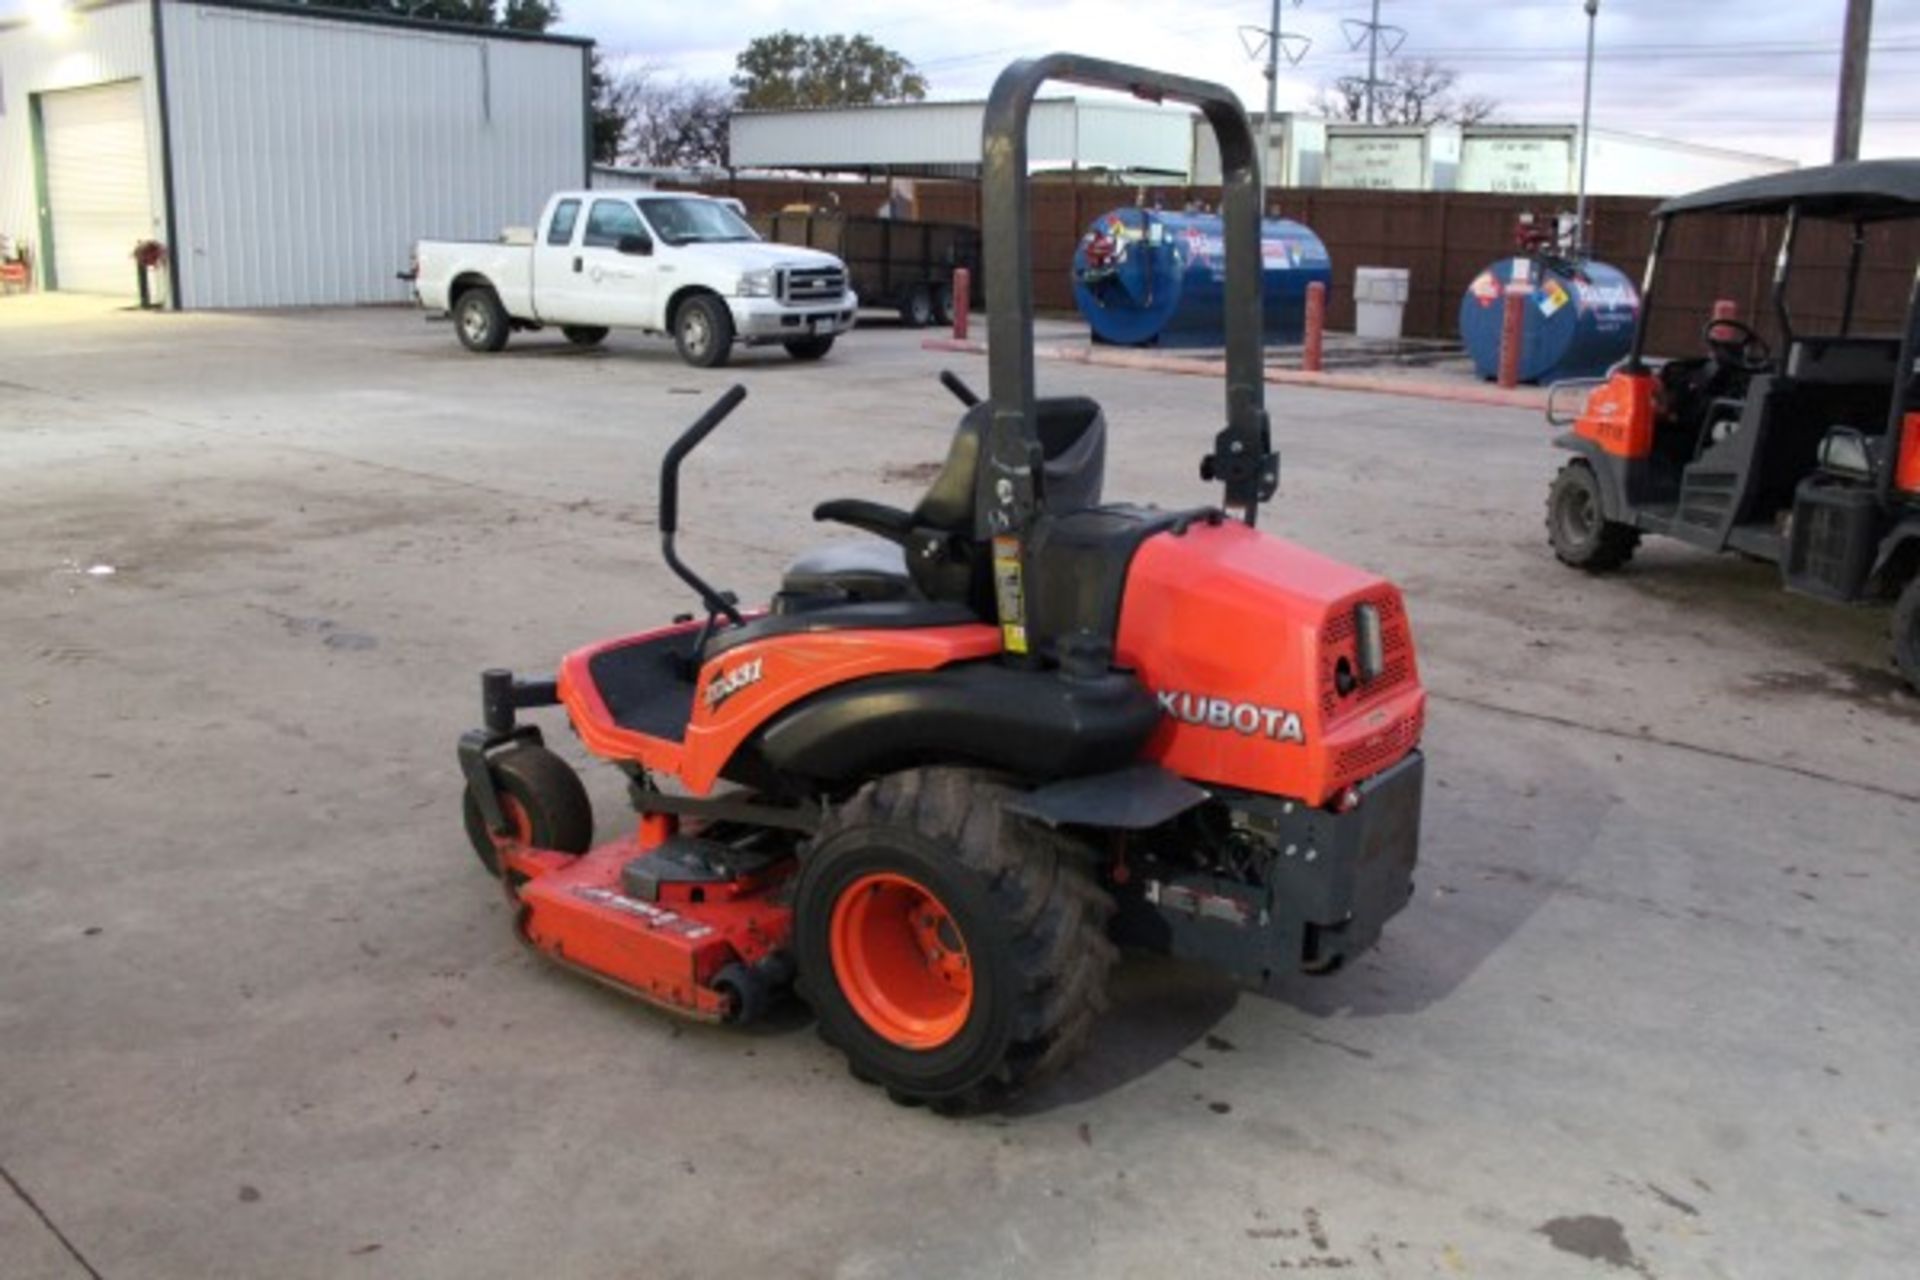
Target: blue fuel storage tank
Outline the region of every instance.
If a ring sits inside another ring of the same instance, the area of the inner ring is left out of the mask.
[[[1617,269],[1601,261],[1521,256],[1498,259],[1475,277],[1463,296],[1459,313],[1459,334],[1481,378],[1497,377],[1504,295],[1518,263],[1528,263],[1528,292],[1522,307],[1522,337],[1519,380],[1528,383],[1550,383],[1561,379],[1599,377],[1628,354],[1641,300],[1632,281]]]
[[[1075,301],[1099,342],[1134,346],[1219,346],[1224,343],[1223,314],[1225,268],[1222,220],[1218,215],[1121,208],[1097,218],[1081,238],[1072,261]],[[1325,246],[1309,228],[1291,220],[1269,219],[1261,225],[1262,291],[1265,342],[1299,342],[1303,334],[1306,289],[1313,280],[1330,284],[1331,266]]]

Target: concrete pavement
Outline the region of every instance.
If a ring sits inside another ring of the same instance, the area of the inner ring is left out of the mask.
[[[1434,706],[1419,894],[1356,969],[1259,1000],[1171,962],[1130,960],[1091,1054],[1017,1113],[956,1122],[897,1108],[849,1079],[798,1012],[753,1034],[684,1026],[544,965],[518,947],[460,832],[452,739],[475,720],[480,667],[539,667],[569,648],[688,607],[653,541],[653,479],[664,443],[733,379],[753,395],[689,464],[682,553],[747,598],[768,591],[786,554],[823,536],[807,514],[824,497],[912,498],[958,412],[932,376],[944,364],[983,380],[979,361],[922,352],[917,333],[861,330],[815,367],[756,352],[722,373],[688,370],[663,343],[620,338],[592,353],[539,334],[483,359],[406,310],[139,316],[51,297],[0,300],[0,813],[0,1258],[7,1277],[606,1276],[1235,1276],[1321,1270],[1368,1277],[1899,1277],[1920,1249],[1920,1121],[1915,1105],[1920,706],[1886,670],[1885,612],[1841,610],[1781,594],[1769,570],[1650,543],[1626,575],[1594,581],[1557,566],[1545,547],[1541,505],[1557,458],[1535,413],[1283,387],[1269,389],[1285,470],[1275,530],[1395,577],[1406,588]],[[1217,386],[1199,378],[1043,363],[1043,386],[1094,393],[1112,418],[1108,496],[1189,504],[1210,500],[1194,464],[1222,420]],[[603,825],[620,815],[618,778],[588,773]]]

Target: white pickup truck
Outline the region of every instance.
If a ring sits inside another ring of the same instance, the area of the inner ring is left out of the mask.
[[[615,327],[672,335],[682,359],[698,367],[724,365],[736,341],[752,344],[781,343],[796,360],[816,360],[828,353],[837,335],[853,327],[857,303],[843,263],[832,255],[801,247],[764,243],[727,202],[693,194],[604,190],[558,192],[549,199],[530,244],[420,240],[415,249],[412,276],[416,297],[426,309],[451,314],[460,342],[474,352],[498,352],[513,331],[555,325],[576,345],[596,345]]]

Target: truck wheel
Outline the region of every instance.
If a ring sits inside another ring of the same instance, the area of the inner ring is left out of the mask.
[[[609,333],[609,328],[598,326],[562,326],[562,332],[567,341],[576,346],[587,348],[595,347],[604,341]]]
[[[529,846],[573,854],[585,853],[590,846],[594,828],[590,801],[577,774],[560,756],[542,746],[524,743],[499,752],[489,760],[490,771],[505,812],[519,840]],[[498,852],[470,790],[463,790],[463,817],[468,839],[481,862],[494,877],[500,876]]]
[[[1893,655],[1896,666],[1914,692],[1920,693],[1920,569],[1910,579],[1898,599],[1893,613],[1892,624]]]
[[[815,361],[821,359],[832,349],[835,339],[834,335],[823,335],[789,340],[782,344],[791,357],[799,361]]]
[[[954,312],[954,297],[953,288],[950,282],[934,285],[931,292],[931,318],[933,323],[943,327],[952,324]]]
[[[1118,952],[1105,936],[1112,903],[1090,875],[1092,851],[1066,836],[1002,811],[1016,789],[961,768],[931,768],[893,774],[867,786],[829,814],[803,864],[792,903],[800,989],[818,1017],[820,1035],[845,1054],[855,1078],[882,1086],[895,1101],[957,1112],[998,1105],[1064,1066],[1083,1049],[1106,999],[1106,979]]]
[[[724,365],[730,357],[734,334],[730,311],[721,299],[711,294],[701,294],[684,301],[675,317],[674,330],[676,346],[681,358],[694,367],[711,368]]]
[[[1547,527],[1556,557],[1565,564],[1595,573],[1617,570],[1631,559],[1642,537],[1638,528],[1608,519],[1604,511],[1604,499],[1598,478],[1587,462],[1574,459],[1563,466],[1552,483],[1547,500]]]
[[[911,328],[922,328],[931,323],[933,318],[933,307],[930,289],[925,284],[910,286],[901,299],[899,311],[902,322]]]
[[[459,341],[469,350],[478,353],[496,353],[506,346],[510,331],[510,320],[493,288],[475,285],[464,291],[455,302],[453,316]]]

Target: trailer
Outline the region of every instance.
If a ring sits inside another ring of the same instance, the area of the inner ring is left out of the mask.
[[[966,267],[975,283],[970,292],[977,293],[980,276],[980,232],[971,226],[798,209],[755,218],[755,226],[768,241],[819,249],[845,262],[852,287],[864,305],[896,309],[903,322],[913,327],[949,323],[952,317],[954,271]]]

